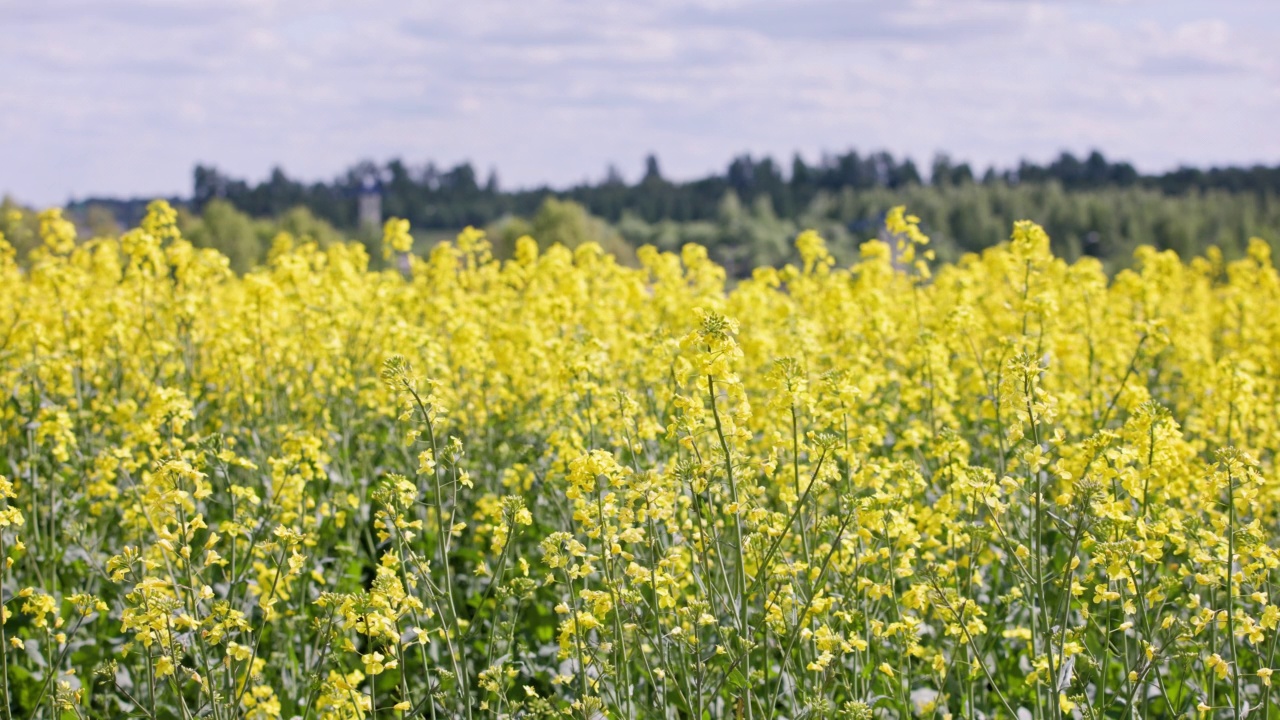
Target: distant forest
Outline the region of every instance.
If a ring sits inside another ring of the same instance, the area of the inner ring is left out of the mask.
[[[895,189],[927,184],[915,162],[882,152],[863,155],[855,151],[825,157],[814,165],[796,155],[788,168],[770,158],[736,157],[723,173],[685,182],[665,180],[656,157],[648,156],[644,176],[635,184],[627,184],[616,171],[610,171],[602,182],[557,190],[549,188],[503,191],[495,173],[483,179],[469,162],[445,170],[430,162],[417,168],[395,159],[382,166],[371,162],[358,163],[332,182],[305,183],[291,179],[278,168],[265,180],[256,184],[224,175],[213,166],[196,167],[191,202],[197,211],[207,201],[220,197],[254,217],[273,217],[300,205],[340,228],[356,226],[356,196],[367,183],[382,186],[384,214],[402,217],[423,228],[456,228],[468,225],[482,226],[506,214],[529,215],[549,196],[578,201],[592,214],[614,222],[628,212],[648,222],[708,220],[716,217],[725,194],[731,191],[745,204],[767,196],[779,217],[796,218],[819,194],[879,188]],[[933,159],[927,183],[938,187],[978,182],[986,185],[1056,182],[1068,191],[1142,187],[1173,195],[1209,190],[1280,193],[1280,167],[1184,168],[1156,175],[1141,175],[1130,163],[1109,161],[1096,150],[1083,159],[1066,152],[1046,166],[1024,161],[1017,168],[977,172],[967,163],[954,163],[944,154]]]
[[[663,176],[657,157],[648,156],[643,177],[629,184],[614,170],[601,181],[564,188],[503,190],[495,173],[482,178],[470,162],[443,169],[432,163],[416,166],[401,161],[357,163],[331,182],[301,183],[278,169],[257,183],[231,177],[208,165],[195,167],[191,197],[175,199],[197,220],[212,207],[221,218],[231,210],[261,222],[304,210],[308,218],[348,235],[359,236],[357,197],[372,188],[381,194],[382,217],[406,217],[417,231],[435,238],[468,225],[488,228],[501,245],[517,233],[542,229],[539,240],[598,240],[623,255],[645,242],[673,250],[685,242],[701,242],[734,273],[743,274],[756,265],[788,261],[795,232],[811,226],[825,233],[841,260],[854,258],[858,243],[874,234],[887,208],[906,203],[937,241],[943,258],[993,245],[1006,237],[1013,219],[1030,218],[1047,226],[1058,252],[1070,259],[1092,254],[1115,266],[1126,264],[1135,246],[1148,243],[1192,256],[1215,244],[1229,256],[1237,254],[1252,234],[1280,242],[1280,167],[1183,168],[1159,174],[1142,174],[1127,162],[1112,162],[1096,151],[1082,158],[1065,152],[1046,165],[1024,161],[1015,168],[979,170],[941,154],[932,161],[926,177],[913,161],[883,152],[850,152],[825,156],[814,164],[797,155],[787,167],[771,158],[736,157],[723,172],[688,181],[672,181]],[[94,198],[73,203],[71,210],[83,217],[91,207],[127,226],[139,219],[146,201]],[[241,266],[252,266],[256,251],[250,249]]]

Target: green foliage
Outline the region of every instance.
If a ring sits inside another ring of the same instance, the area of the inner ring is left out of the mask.
[[[82,225],[88,232],[91,237],[114,237],[120,234],[123,229],[112,210],[107,206],[100,204],[89,204],[85,210]]]
[[[342,240],[341,234],[327,222],[318,218],[306,207],[295,207],[285,212],[277,220],[257,220],[238,210],[226,200],[214,199],[205,204],[203,211],[199,216],[184,215],[183,232],[196,247],[217,249],[228,257],[233,270],[244,273],[264,261],[275,236],[282,232],[288,233],[300,242],[314,241],[323,249]]]
[[[278,221],[278,230],[289,234],[302,241],[314,241],[323,249],[344,240],[343,235],[328,222],[318,217],[308,208],[304,206],[295,206],[281,215]]]
[[[593,216],[580,204],[571,200],[562,200],[550,196],[544,200],[537,213],[529,220],[513,216],[503,218],[491,226],[489,234],[494,238],[496,256],[504,258],[512,257],[517,239],[526,234],[536,238],[542,249],[558,244],[573,249],[589,242],[594,242],[626,264],[635,264],[635,253],[633,248],[615,228],[600,218]]]
[[[202,215],[192,219],[183,232],[196,247],[215,248],[227,256],[232,268],[238,272],[247,271],[260,262],[264,256],[267,246],[264,239],[260,236],[253,220],[230,204],[221,200],[214,200],[206,204]]]

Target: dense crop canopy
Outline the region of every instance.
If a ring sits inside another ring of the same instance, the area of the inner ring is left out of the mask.
[[[0,240],[0,533],[3,677],[0,717],[301,718],[550,716],[708,718],[843,717],[1269,716],[1280,615],[1277,479],[1280,283],[1262,240],[1235,262],[1140,249],[1135,267],[1109,279],[1095,260],[1064,264],[1035,224],[1017,223],[1009,243],[937,268],[914,218],[898,210],[852,268],[837,268],[816,233],[798,237],[801,267],[763,268],[731,289],[700,246],[676,255],[641,249],[638,268],[621,266],[590,243],[572,251],[520,239],[512,261],[495,262],[483,234],[469,229],[425,258],[407,255],[408,226],[388,222],[387,252],[399,269],[373,272],[360,245],[316,246],[280,235],[265,267],[237,277],[222,256],[183,241],[169,207],[157,202],[140,228],[81,244],[55,211],[42,218],[44,244],[21,269]]]

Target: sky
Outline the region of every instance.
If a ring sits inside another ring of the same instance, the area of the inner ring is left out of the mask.
[[[795,152],[814,162],[824,152],[889,150],[926,166],[937,151],[982,167],[1096,149],[1148,172],[1191,165],[1280,164],[1280,3],[1275,0],[622,0],[432,0],[0,0],[0,193],[41,206],[89,196],[188,195],[195,164],[210,164],[235,177],[262,180],[274,166],[305,180],[329,180],[360,159],[474,163],[482,174],[496,168],[503,188],[599,180],[611,163],[634,182],[648,153],[657,153],[665,176],[683,180],[723,169],[735,154],[772,155],[787,165]]]

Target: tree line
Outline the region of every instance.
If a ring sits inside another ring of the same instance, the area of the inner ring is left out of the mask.
[[[602,180],[557,190],[547,187],[517,190],[503,190],[494,171],[482,180],[473,164],[465,162],[445,170],[429,162],[416,168],[398,159],[382,164],[366,161],[354,165],[332,181],[308,183],[292,179],[279,169],[259,183],[229,177],[214,167],[201,165],[194,169],[192,203],[197,212],[206,202],[219,197],[254,217],[273,217],[299,205],[340,228],[354,228],[357,222],[355,198],[366,188],[377,188],[382,196],[384,214],[407,218],[418,228],[449,228],[487,224],[505,215],[529,216],[536,212],[547,196],[576,201],[594,215],[616,223],[626,212],[647,222],[712,220],[719,215],[722,199],[730,192],[749,205],[766,196],[779,217],[794,219],[805,213],[817,197],[847,190],[898,189],[919,186],[945,187],[979,184],[988,186],[1057,183],[1068,191],[1142,187],[1173,196],[1220,189],[1229,192],[1280,193],[1280,166],[1229,167],[1205,169],[1185,167],[1159,174],[1141,174],[1128,162],[1112,162],[1095,150],[1082,159],[1066,151],[1045,165],[1024,161],[1009,169],[990,167],[979,173],[967,162],[956,162],[943,153],[933,159],[926,178],[910,158],[897,158],[885,151],[863,154],[853,151],[826,155],[813,164],[796,154],[788,169],[770,157],[738,156],[721,172],[685,182],[666,179],[654,155],[647,157],[643,177],[629,184],[612,167]]]
[[[674,251],[689,241],[702,244],[736,276],[793,259],[792,240],[801,229],[819,229],[842,262],[855,260],[859,244],[877,233],[886,210],[905,203],[934,238],[940,258],[948,260],[1002,241],[1015,219],[1033,219],[1047,227],[1058,253],[1071,260],[1089,254],[1116,268],[1127,264],[1136,245],[1149,244],[1192,257],[1214,244],[1228,256],[1239,254],[1251,235],[1280,241],[1280,167],[1183,168],[1162,174],[1140,174],[1130,163],[1109,161],[1096,151],[1081,159],[1065,152],[1046,165],[1023,161],[1016,168],[975,170],[968,164],[937,155],[924,176],[912,160],[881,152],[864,154],[853,151],[809,163],[797,155],[786,172],[772,158],[737,157],[722,172],[682,183],[665,178],[655,157],[648,157],[643,177],[630,184],[612,169],[602,181],[561,189],[502,190],[494,172],[482,179],[469,162],[443,170],[430,163],[414,168],[397,159],[384,164],[358,163],[330,182],[303,183],[278,170],[261,183],[232,178],[209,166],[197,166],[190,198],[172,198],[194,243],[223,250],[240,271],[262,262],[277,231],[326,243],[346,235],[376,245],[378,229],[358,227],[357,196],[372,189],[381,195],[382,215],[409,218],[423,248],[468,224],[489,229],[501,256],[521,234],[531,234],[544,244],[598,242],[625,260],[643,243]],[[89,199],[70,204],[69,211],[88,236],[138,222],[146,205],[144,200]],[[22,252],[31,233],[16,225],[6,233]],[[0,233],[9,222],[0,212]]]

